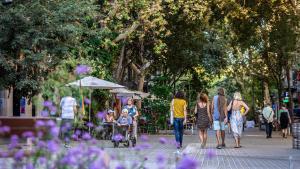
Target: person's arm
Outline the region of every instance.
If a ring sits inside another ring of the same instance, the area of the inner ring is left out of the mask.
[[[214,107],[214,101],[212,99],[211,108],[211,112],[210,110],[211,117],[213,115]]]
[[[244,116],[246,116],[250,109],[244,101],[242,101],[242,106],[246,107],[245,108],[245,111]]]
[[[232,108],[232,101],[230,101],[229,105],[227,107],[227,111],[230,111]]]
[[[136,119],[139,115],[139,113],[136,106],[134,106],[134,107],[136,114],[134,115],[134,119]]]
[[[210,104],[211,103],[207,102],[207,110],[209,121],[210,122],[212,122],[212,116],[210,112]]]
[[[184,108],[184,124],[186,124],[187,120],[187,103],[185,103]]]
[[[228,117],[227,104],[224,104],[224,108],[223,108],[225,116],[225,120],[227,123]],[[225,98],[225,103],[227,103],[227,100]]]

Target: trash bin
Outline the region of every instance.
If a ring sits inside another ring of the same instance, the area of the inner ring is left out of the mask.
[[[292,126],[293,142],[293,148],[296,149],[300,149],[300,123],[293,123]]]

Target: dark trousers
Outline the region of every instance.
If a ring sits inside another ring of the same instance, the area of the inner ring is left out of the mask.
[[[268,123],[265,123],[266,127],[266,131],[267,137],[271,137],[272,135],[273,126],[272,122]]]
[[[183,134],[183,127],[184,129],[183,123],[184,119],[182,118],[174,118],[174,125],[175,139],[177,143],[178,145],[179,143],[178,147],[180,144],[180,148],[182,146]]]
[[[62,119],[61,124],[60,131],[61,139],[65,141],[65,143],[69,143],[72,135],[73,133],[73,126],[74,120],[72,119]]]

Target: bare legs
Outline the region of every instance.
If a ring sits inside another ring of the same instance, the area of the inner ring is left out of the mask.
[[[201,144],[201,148],[204,148],[206,144],[207,138],[207,130],[199,130],[199,136]]]
[[[287,133],[288,135],[287,131],[288,133],[287,127],[286,129],[282,129],[282,133],[284,138],[287,138]]]

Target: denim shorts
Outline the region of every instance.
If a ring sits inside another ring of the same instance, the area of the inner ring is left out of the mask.
[[[213,129],[216,130],[225,130],[225,126],[224,121],[223,123],[222,121],[220,126],[220,121],[214,121],[213,124]]]

